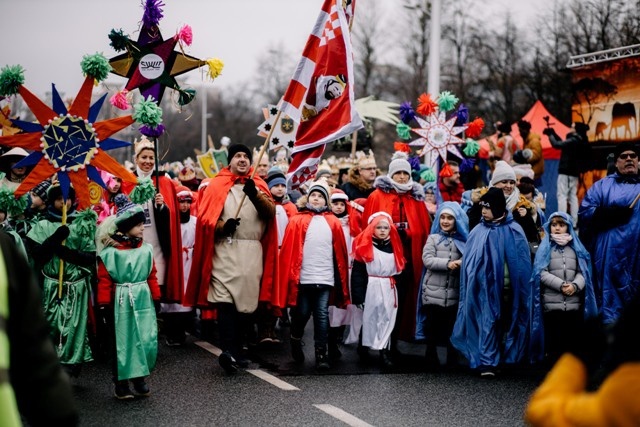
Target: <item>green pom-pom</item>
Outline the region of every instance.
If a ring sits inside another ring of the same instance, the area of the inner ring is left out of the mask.
[[[77,213],[72,223],[77,232],[80,237],[87,239],[94,239],[96,234],[97,226],[98,215],[93,209],[87,208]]]
[[[410,139],[410,135],[411,127],[403,122],[399,122],[396,126],[396,130],[397,134],[401,139],[406,140]]]
[[[472,139],[467,139],[466,142],[466,146],[463,150],[463,153],[468,157],[473,157],[478,153],[480,148],[480,144],[476,141]]]
[[[137,185],[133,189],[129,195],[131,201],[136,204],[143,204],[151,200],[155,197],[156,190],[151,179],[149,178],[139,178]]]
[[[27,196],[25,195],[19,198],[16,198],[14,193],[9,187],[4,186],[0,188],[0,211],[5,212],[8,216],[13,217],[18,216],[24,214],[25,210],[27,207]]]
[[[448,91],[442,91],[438,97],[437,101],[440,111],[448,112],[454,109],[459,100],[455,95]]]
[[[0,96],[9,96],[17,94],[21,85],[23,85],[25,80],[24,75],[24,68],[18,64],[13,66],[6,66],[0,69]]]
[[[436,175],[433,169],[429,167],[428,166],[425,170],[420,173],[420,177],[427,182],[435,182],[436,180]]]
[[[82,72],[86,76],[92,78],[98,82],[102,81],[106,79],[111,70],[111,67],[108,60],[102,53],[97,53],[93,55],[87,55],[83,56],[81,63]]]
[[[180,90],[179,93],[178,103],[180,106],[184,106],[190,103],[195,98],[196,92],[194,89],[187,89],[183,90]]]
[[[122,29],[118,30],[112,29],[108,36],[111,41],[110,44],[116,52],[120,52],[126,50],[129,42],[128,36],[124,34]]]
[[[162,110],[156,103],[153,97],[149,96],[146,101],[143,99],[134,106],[134,112],[132,115],[133,119],[137,122],[144,125],[155,128],[162,122]]]

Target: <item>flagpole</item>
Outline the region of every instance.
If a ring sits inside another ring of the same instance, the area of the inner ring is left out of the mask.
[[[356,152],[357,146],[357,136],[358,132],[357,130],[352,133],[352,140],[351,155],[351,159],[355,159]]]
[[[159,184],[159,157],[158,142],[157,137],[153,137],[154,146],[155,168],[156,186],[156,190],[159,194],[160,191]]]
[[[254,164],[259,164],[268,146],[270,140],[278,122],[280,118],[281,111],[279,110],[274,120],[273,125],[270,130],[268,135],[265,140],[264,144],[263,144],[256,160]],[[236,212],[233,219],[237,219],[240,213],[243,204],[246,197],[246,193],[244,193],[241,199]],[[253,179],[256,172],[258,168],[254,168],[250,176],[250,179]]]

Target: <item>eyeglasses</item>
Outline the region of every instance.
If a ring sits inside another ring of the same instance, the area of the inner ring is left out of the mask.
[[[375,170],[378,168],[376,167],[370,167],[366,168],[360,168],[360,170],[366,171],[370,171]]]
[[[630,159],[634,159],[638,158],[638,155],[635,153],[623,153],[619,155],[618,158],[623,160]]]

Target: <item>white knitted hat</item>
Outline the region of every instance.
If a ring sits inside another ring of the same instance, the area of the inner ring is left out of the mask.
[[[404,153],[396,152],[393,156],[391,161],[389,165],[387,177],[392,178],[394,174],[398,172],[403,171],[407,173],[411,176],[411,166],[407,159],[409,157]]]
[[[509,164],[504,161],[500,160],[496,164],[490,183],[491,186],[493,186],[497,183],[502,181],[509,180],[516,181],[516,176],[513,168]]]

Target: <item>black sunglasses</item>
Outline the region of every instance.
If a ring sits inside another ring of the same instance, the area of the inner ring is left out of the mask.
[[[618,158],[623,160],[628,159],[636,159],[638,156],[638,154],[634,153],[623,153],[619,155]]]

